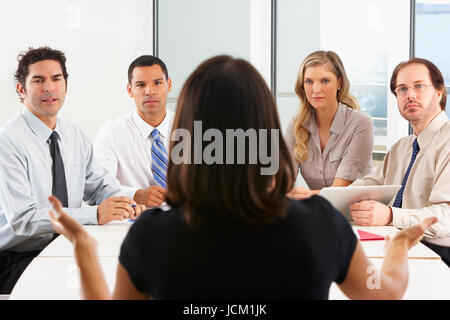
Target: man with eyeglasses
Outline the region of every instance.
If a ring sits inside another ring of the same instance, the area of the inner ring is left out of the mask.
[[[423,220],[429,216],[435,216],[440,220],[426,232],[423,243],[439,254],[444,262],[450,267],[450,122],[445,112],[447,93],[442,75],[438,68],[428,60],[417,58],[413,58],[405,62],[400,63],[395,69],[391,78],[390,88],[397,99],[399,112],[411,125],[414,131],[412,135],[400,139],[387,154],[382,164],[375,172],[355,181],[351,186],[372,185],[385,185],[402,184],[401,188],[396,196],[388,206],[376,201],[371,200],[354,203],[350,208],[352,218],[356,224],[365,226],[376,225],[392,225],[401,229],[406,228]]]

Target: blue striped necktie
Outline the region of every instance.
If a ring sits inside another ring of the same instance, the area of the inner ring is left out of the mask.
[[[420,149],[416,138],[413,143],[413,148],[411,160],[403,179],[402,184],[402,186],[398,192],[392,207],[398,207],[400,208],[402,206],[403,194],[410,172],[411,169],[418,153]]]
[[[156,184],[164,188],[167,188],[166,178],[168,162],[168,155],[165,147],[160,138],[159,130],[155,129],[151,132],[151,136],[153,140],[151,149],[152,155],[152,171],[154,179]]]

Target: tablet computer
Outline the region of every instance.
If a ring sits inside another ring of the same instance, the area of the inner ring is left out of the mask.
[[[333,187],[323,188],[318,194],[326,199],[338,210],[342,213],[347,220],[352,220],[349,207],[355,202],[366,200],[375,200],[385,204],[388,204],[396,195],[401,186],[402,185],[379,185],[375,186],[359,186],[337,187]]]

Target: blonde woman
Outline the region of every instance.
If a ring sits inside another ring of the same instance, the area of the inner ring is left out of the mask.
[[[299,169],[301,174],[311,191],[301,187],[294,188],[288,195],[293,198],[302,198],[318,193],[323,187],[338,186],[347,186],[357,179],[371,172],[372,160],[371,156],[373,147],[373,124],[371,118],[361,112],[357,101],[349,92],[350,85],[343,65],[337,54],[331,51],[316,51],[307,56],[301,65],[295,87],[295,91],[300,100],[300,111],[287,128],[285,138],[287,144],[292,153],[295,168]]]

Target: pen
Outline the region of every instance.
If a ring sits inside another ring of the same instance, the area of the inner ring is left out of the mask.
[[[132,208],[134,208],[138,206],[134,204],[131,204]],[[134,222],[134,219],[128,219],[129,222]]]

